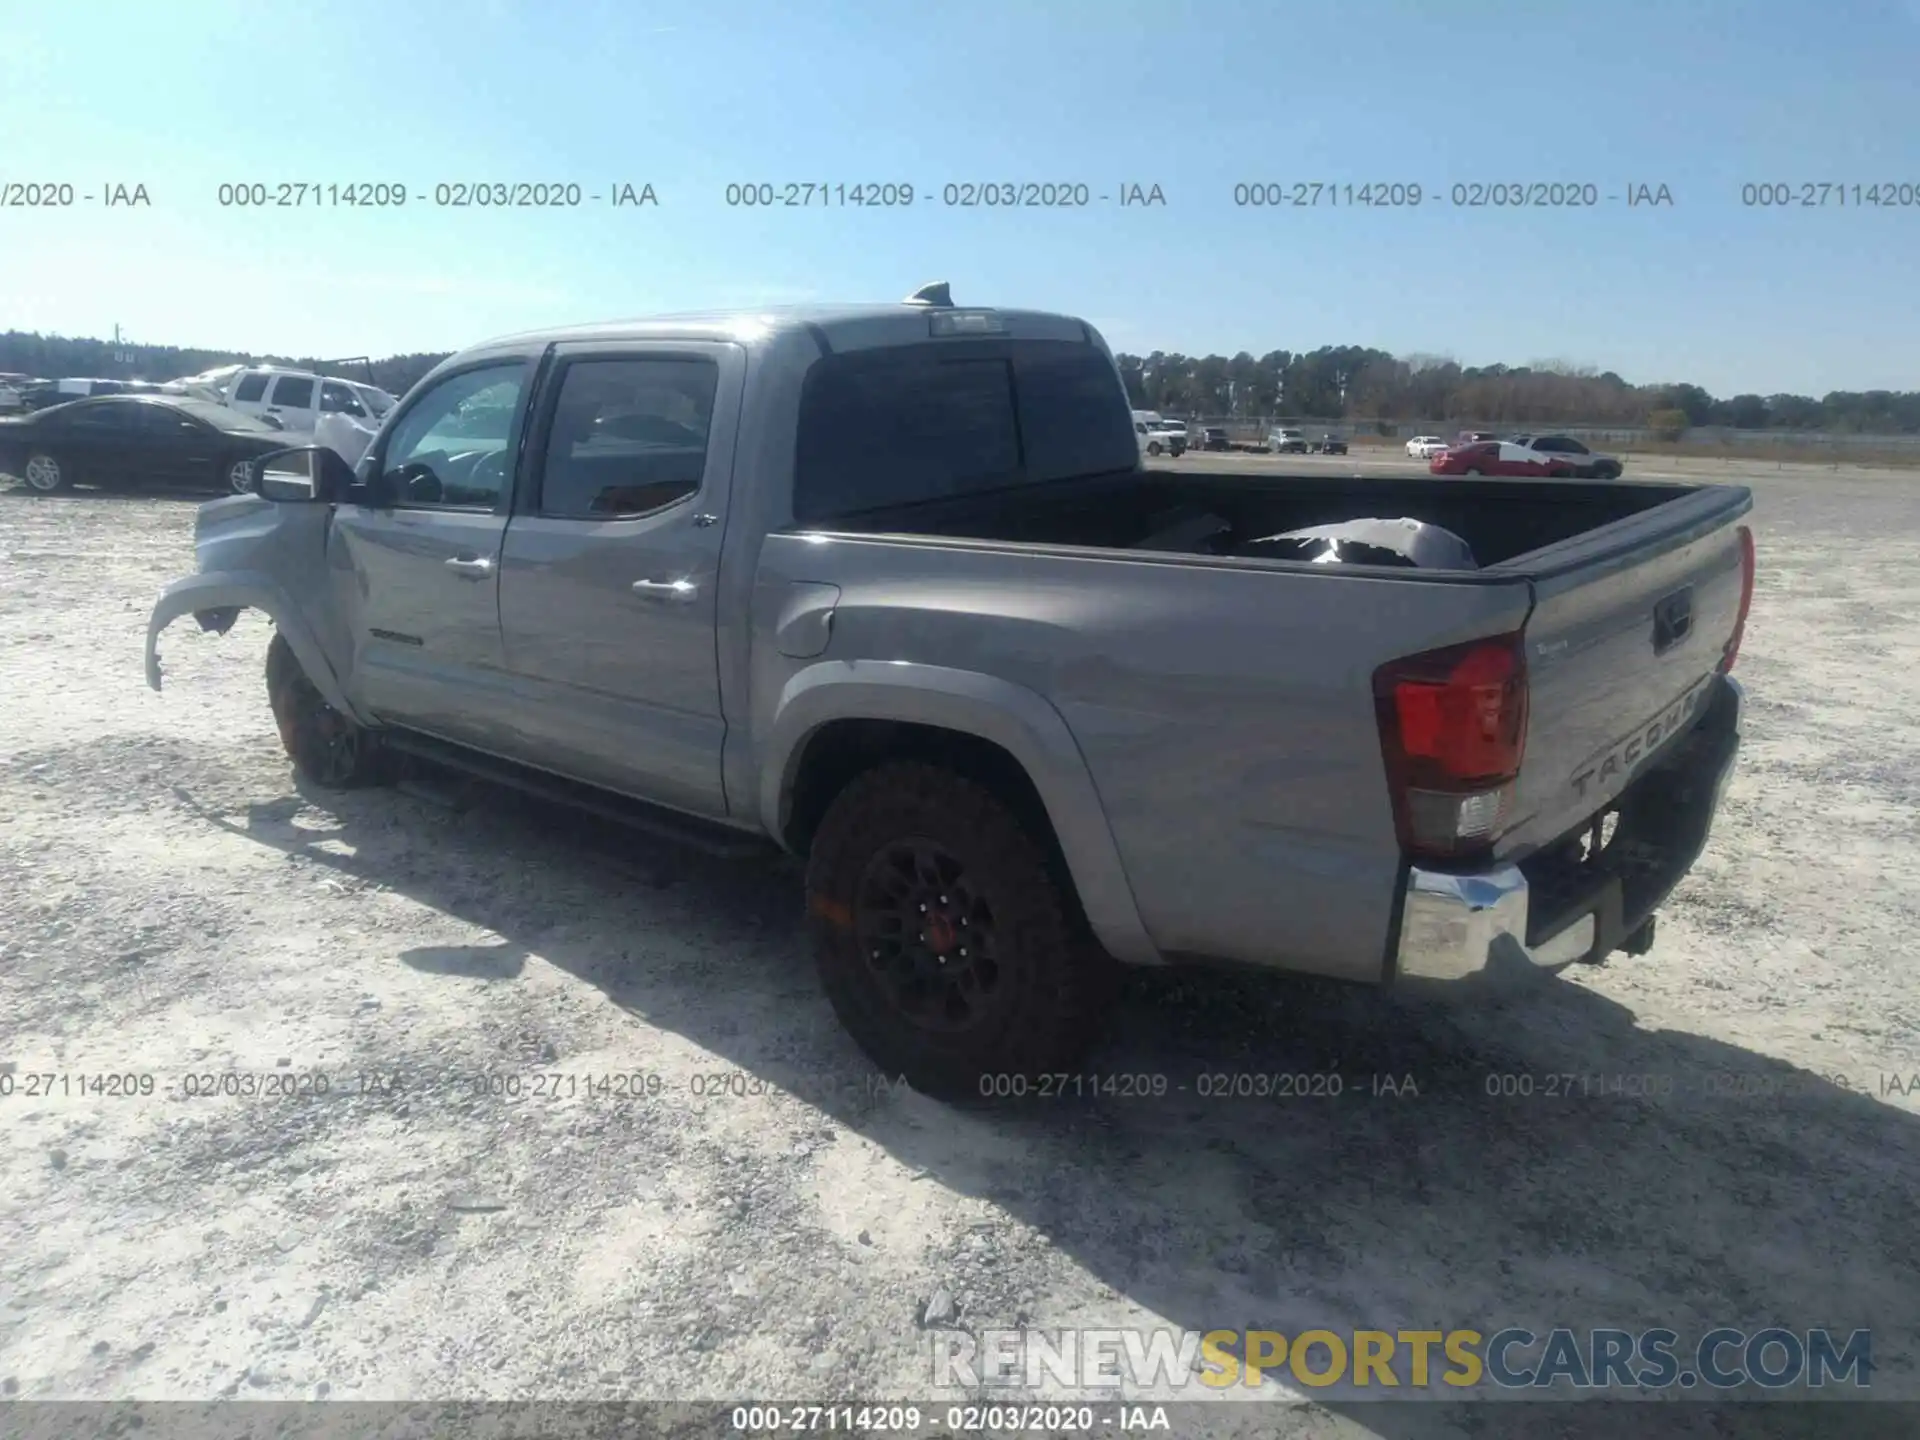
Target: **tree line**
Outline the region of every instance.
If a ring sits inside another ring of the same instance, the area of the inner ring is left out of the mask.
[[[1633,385],[1615,373],[1550,361],[1521,366],[1464,367],[1450,358],[1426,355],[1399,357],[1371,347],[1331,346],[1308,352],[1195,356],[1164,352],[1115,356],[1135,407],[1177,415],[1254,419],[1266,417],[1339,420],[1475,421],[1499,425],[1612,425],[1677,430],[1701,426],[1869,434],[1920,433],[1920,392],[1832,392],[1822,397],[1744,394],[1722,399],[1693,384]]]
[[[1633,385],[1617,374],[1555,362],[1465,368],[1450,358],[1428,355],[1397,356],[1368,347],[1330,346],[1307,352],[1194,356],[1162,351],[1116,357],[1134,407],[1212,419],[1291,417],[1362,423],[1375,420],[1477,422],[1498,425],[1610,425],[1675,430],[1709,425],[1741,429],[1872,434],[1920,434],[1920,392],[1832,392],[1822,397],[1745,394],[1720,399],[1692,383]],[[282,364],[365,379],[364,372],[305,357],[115,342],[9,330],[0,336],[0,373],[15,372],[42,378],[83,377],[168,380],[231,363]],[[401,395],[445,356],[444,352],[392,355],[372,361],[373,383]]]

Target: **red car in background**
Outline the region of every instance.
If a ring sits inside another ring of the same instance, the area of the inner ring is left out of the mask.
[[[1451,446],[1430,461],[1430,474],[1448,476],[1507,476],[1537,478],[1574,478],[1575,467],[1571,460],[1508,442],[1490,441]]]

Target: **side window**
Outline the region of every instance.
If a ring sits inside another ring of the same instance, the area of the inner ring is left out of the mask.
[[[239,402],[256,402],[262,400],[266,392],[269,377],[262,374],[250,374],[242,377],[234,388],[232,399]]]
[[[314,381],[310,378],[294,376],[281,376],[275,382],[271,403],[277,406],[302,409],[312,409],[314,401]]]
[[[142,432],[157,437],[176,437],[189,432],[197,433],[202,429],[197,421],[179,411],[165,405],[144,404],[132,407],[137,413],[137,425]]]
[[[136,407],[122,403],[109,404],[77,405],[67,415],[68,424],[77,431],[95,435],[132,434],[137,424],[137,418],[132,412]]]
[[[889,351],[826,358],[815,363],[803,390],[796,459],[794,510],[797,521],[806,523],[892,504],[905,504],[1016,483],[1020,474],[1020,450],[1009,364],[1005,359],[947,359],[935,354]]]
[[[494,509],[506,489],[511,468],[510,442],[524,387],[525,364],[517,360],[466,371],[446,378],[424,393],[396,424],[380,460],[383,476],[401,506]]]
[[[564,371],[549,428],[536,513],[553,518],[600,520],[649,514],[698,492],[702,479],[719,370],[711,361],[689,359],[573,360]]]
[[[320,409],[324,412],[335,412],[363,418],[367,417],[367,411],[353,391],[346,386],[333,381],[322,381]]]

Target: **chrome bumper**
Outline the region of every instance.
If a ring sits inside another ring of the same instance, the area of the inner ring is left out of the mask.
[[[1531,948],[1526,945],[1529,917],[1529,883],[1519,867],[1508,863],[1480,873],[1458,874],[1411,868],[1404,886],[1401,924],[1396,955],[1396,975],[1435,980],[1460,979],[1484,970],[1502,956],[1547,968],[1587,957],[1599,938],[1599,920],[1593,913],[1581,916]],[[1716,812],[1736,767],[1745,691],[1733,678],[1723,677],[1733,739],[1731,751],[1714,778],[1708,820]],[[1692,855],[1679,872],[1691,867]]]
[[[1598,921],[1590,914],[1530,951],[1525,944],[1529,912],[1529,884],[1519,868],[1510,865],[1477,874],[1457,875],[1412,868],[1407,878],[1396,973],[1407,977],[1444,980],[1462,978],[1485,969],[1500,951],[1541,966],[1554,966],[1583,957],[1593,947]]]

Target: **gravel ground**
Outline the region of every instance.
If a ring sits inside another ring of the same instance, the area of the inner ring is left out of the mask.
[[[260,675],[269,626],[250,613],[225,638],[172,628],[163,696],[141,681],[143,626],[158,587],[191,568],[192,499],[0,492],[0,1064],[0,1390],[23,1399],[835,1398],[929,1396],[928,1326],[1367,1327],[1871,1327],[1877,1396],[1918,1398],[1920,1096],[1913,934],[1920,928],[1920,480],[1865,471],[1756,471],[1760,584],[1740,670],[1750,689],[1750,741],[1709,851],[1666,909],[1653,953],[1553,980],[1385,995],[1252,976],[1137,975],[1093,1070],[1165,1075],[1185,1093],[960,1113],[877,1083],[816,990],[790,864],[712,860],[481,791],[299,793],[272,732]],[[1262,1413],[1249,1433],[1409,1437],[1485,1433],[1473,1416],[1326,1394]],[[1196,1076],[1218,1071],[1339,1073],[1339,1099],[1198,1100]],[[152,1077],[153,1094],[26,1094],[31,1075]],[[253,1095],[189,1094],[226,1074],[248,1075]],[[1532,1096],[1492,1097],[1503,1077],[1532,1076]]]

